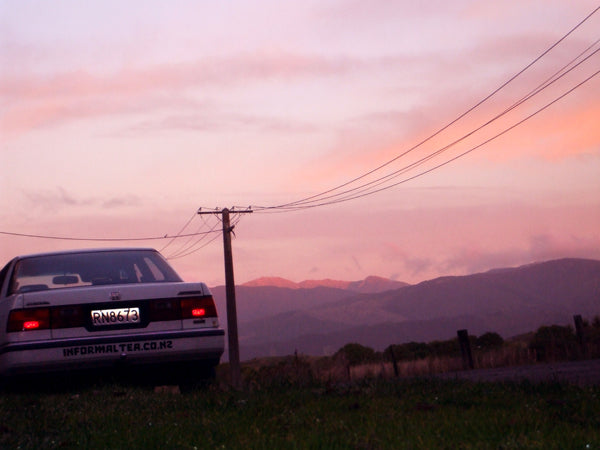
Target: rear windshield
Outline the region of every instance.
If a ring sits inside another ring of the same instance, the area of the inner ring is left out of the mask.
[[[158,252],[150,250],[128,250],[124,251],[93,252],[49,255],[24,258],[18,262],[13,273],[9,293],[38,291],[40,290],[97,285],[108,285],[133,283],[178,282],[182,280]]]

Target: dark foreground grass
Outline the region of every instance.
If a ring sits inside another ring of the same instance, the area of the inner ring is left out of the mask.
[[[391,381],[368,380],[355,384],[299,386],[279,386],[236,392],[215,386],[189,390],[180,394],[158,393],[149,387],[113,384],[64,389],[59,392],[5,391],[0,394],[0,448],[180,449],[225,448],[291,449],[300,448],[331,449],[532,448],[600,448],[600,387],[578,387],[559,384],[493,384],[435,380]]]

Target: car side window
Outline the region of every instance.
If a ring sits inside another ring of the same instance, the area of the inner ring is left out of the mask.
[[[7,277],[8,271],[12,261],[10,261],[10,262],[6,264],[0,272],[0,295],[2,294],[5,281]]]

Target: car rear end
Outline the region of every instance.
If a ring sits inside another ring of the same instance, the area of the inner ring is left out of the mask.
[[[187,283],[180,281],[162,281],[164,282],[139,283],[93,284],[53,289],[46,289],[34,284],[32,288],[21,289],[7,296],[0,305],[0,318],[5,324],[0,345],[0,375],[130,366],[135,367],[173,367],[178,364],[188,364],[209,370],[218,364],[224,348],[224,330],[219,327],[218,315],[212,295],[204,283]],[[82,284],[82,279],[78,275],[77,283]]]

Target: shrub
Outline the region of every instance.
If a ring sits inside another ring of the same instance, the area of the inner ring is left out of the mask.
[[[334,356],[335,359],[344,358],[347,363],[352,366],[376,361],[380,359],[377,353],[372,348],[356,343],[348,343],[337,352]]]
[[[577,339],[571,326],[565,326],[554,325],[550,326],[543,326],[538,329],[534,335],[528,347],[537,353],[537,359],[541,361],[567,359],[571,359],[578,355],[578,350]]]
[[[475,339],[475,344],[477,348],[484,350],[497,349],[503,346],[504,340],[498,333],[492,332],[487,332]]]
[[[460,348],[457,337],[453,339],[444,341],[433,341],[429,343],[431,350],[433,355],[439,357],[457,357],[461,356]],[[472,345],[473,344],[474,336],[469,336]]]
[[[429,345],[425,343],[412,341],[404,344],[390,345],[384,351],[384,357],[386,361],[391,361],[395,358],[397,360],[410,361],[414,360],[425,359],[433,354]]]
[[[436,358],[457,357],[461,356],[458,338],[442,341],[433,341],[428,343],[412,342],[401,344],[391,345],[386,348],[383,354],[386,361],[393,361],[394,357],[398,361],[412,361],[435,357]],[[487,333],[479,338],[470,335],[471,348],[478,347],[486,349],[494,349],[503,344],[504,340],[496,333]],[[480,338],[482,343],[477,343]]]

